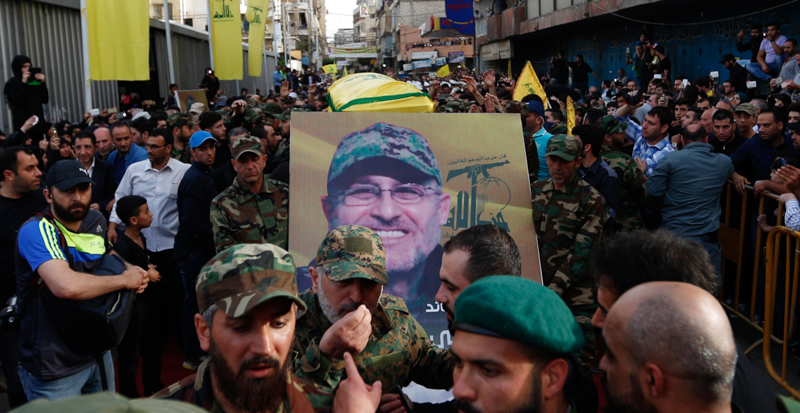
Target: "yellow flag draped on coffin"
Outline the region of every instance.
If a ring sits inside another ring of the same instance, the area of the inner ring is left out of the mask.
[[[249,76],[257,77],[261,76],[263,57],[263,45],[265,34],[265,27],[269,0],[249,0],[246,14],[246,18],[249,23],[249,33],[248,72]]]
[[[131,0],[119,1],[97,0],[87,0],[87,14],[90,76],[92,80],[150,80],[149,55],[149,5],[147,0]],[[120,47],[120,39],[125,39],[125,47]]]
[[[434,104],[428,95],[408,83],[397,81],[385,75],[373,73],[357,73],[340,79],[333,83],[328,90],[329,111],[338,112],[386,112],[409,113],[430,113],[434,111]]]
[[[220,80],[238,80],[243,78],[243,57],[241,31],[241,22],[239,10],[239,2],[231,0],[209,0],[215,73]]]
[[[576,124],[576,115],[572,98],[568,96],[567,99],[567,134],[572,135],[572,130]]]
[[[546,109],[549,108],[549,103],[545,92],[530,62],[528,60],[517,82],[513,95],[513,100],[520,101],[526,96],[530,94],[535,94],[541,98]]]

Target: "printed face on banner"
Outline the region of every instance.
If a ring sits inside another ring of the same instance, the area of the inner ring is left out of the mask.
[[[533,225],[527,170],[521,125],[518,115],[475,114],[315,113],[298,112],[292,118],[292,201],[290,205],[290,249],[298,265],[312,264],[320,244],[327,232],[341,225],[360,225],[376,230],[385,245],[389,282],[383,293],[401,297],[437,345],[448,347],[452,343],[443,306],[434,299],[441,284],[439,277],[444,243],[461,230],[475,225],[490,224],[507,229],[522,253],[524,277],[540,281],[539,257]],[[301,290],[310,287],[310,280],[302,269],[298,271],[298,285]]]

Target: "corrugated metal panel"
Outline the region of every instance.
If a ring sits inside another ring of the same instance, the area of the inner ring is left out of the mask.
[[[8,0],[0,0],[0,79],[5,85],[5,81],[13,76],[10,65],[12,60],[15,55],[28,53],[24,41],[20,3]],[[0,110],[0,129],[10,134],[11,124],[11,112],[3,96],[2,110]]]

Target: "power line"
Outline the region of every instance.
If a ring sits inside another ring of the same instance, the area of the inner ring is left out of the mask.
[[[694,25],[714,23],[745,17],[779,8],[800,1],[800,0],[792,0],[785,3],[742,15],[730,17],[709,21],[686,23],[667,23],[655,22],[640,20],[621,15],[603,8],[590,1],[589,4],[607,13],[626,20],[649,25],[670,26],[690,26]]]

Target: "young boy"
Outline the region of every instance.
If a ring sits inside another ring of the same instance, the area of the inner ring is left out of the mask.
[[[779,196],[778,200],[781,204],[785,204],[784,225],[800,232],[800,205],[795,195],[790,191]],[[776,183],[783,184],[783,180],[779,177],[777,171],[782,167],[788,165],[796,167],[800,167],[800,159],[791,151],[778,154],[771,167],[771,181]],[[770,225],[766,222],[766,215],[763,214],[758,216],[757,222],[761,230],[768,233],[774,228]],[[777,216],[777,209],[774,214]]]
[[[136,296],[131,322],[118,348],[119,356],[117,361],[120,393],[129,398],[140,398],[135,379],[140,354],[143,358],[142,375],[145,396],[150,396],[164,387],[160,379],[162,363],[161,342],[158,331],[158,320],[155,311],[155,296],[151,290]],[[130,195],[119,199],[116,206],[119,217],[126,226],[125,232],[113,246],[113,252],[120,256],[130,264],[148,269],[149,282],[157,282],[162,279],[155,266],[150,264],[150,253],[147,249],[145,237],[141,233],[141,229],[150,227],[152,220],[152,213],[148,207],[146,199],[140,196]]]

